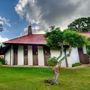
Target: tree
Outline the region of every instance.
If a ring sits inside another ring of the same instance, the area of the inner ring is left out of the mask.
[[[90,30],[90,17],[86,17],[88,18],[79,18],[74,21],[68,25],[68,27],[71,31],[72,30],[80,32],[89,32]]]
[[[58,26],[56,29],[54,26],[53,30],[50,31],[52,32],[47,32],[46,35],[47,41],[47,45],[51,48],[55,49],[59,49],[60,51],[60,55],[58,57],[54,57],[49,59],[49,66],[51,64],[53,67],[54,76],[53,77],[51,80],[48,80],[46,81],[52,84],[54,84],[59,83],[57,81],[59,74],[61,62],[65,59],[66,61],[66,66],[68,66],[67,57],[70,56],[72,48],[73,47],[81,47],[86,44],[87,44],[87,39],[83,36],[82,36],[76,32],[74,31],[68,30],[68,29],[63,31],[63,33]],[[62,52],[64,52],[64,56],[62,58]],[[68,50],[68,53],[65,52]],[[52,64],[53,61],[54,64]],[[56,63],[55,61],[56,59]]]

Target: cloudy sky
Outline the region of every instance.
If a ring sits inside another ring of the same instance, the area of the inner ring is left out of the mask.
[[[2,24],[4,28],[4,31],[2,32],[0,32],[0,40],[3,39],[4,41],[4,38],[7,39],[13,38],[19,36],[22,31],[23,33],[24,28],[26,28],[29,23],[32,23],[34,28],[35,25],[36,27],[38,26],[44,30],[46,30],[52,25],[60,26],[62,30],[63,29],[68,27],[66,26],[74,20],[80,17],[89,17],[90,15],[90,0],[0,0],[0,24]]]

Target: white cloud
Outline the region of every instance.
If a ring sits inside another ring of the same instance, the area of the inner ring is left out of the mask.
[[[36,2],[36,0],[19,0],[15,8],[16,12],[22,17],[25,17],[28,22],[31,23],[34,19],[36,21],[40,21],[41,15],[40,16],[41,13],[39,7],[37,7]],[[28,13],[27,14],[27,12],[28,12]]]
[[[90,16],[90,10],[89,12],[90,6],[90,0],[19,0],[15,8],[16,12],[21,16],[25,18],[26,18],[26,19],[30,24],[30,22],[32,23],[34,19],[37,23],[38,21],[40,25],[41,23],[41,26],[46,27],[44,28],[51,26],[51,25],[55,25],[59,26],[63,28],[66,28],[68,24],[69,24],[74,20],[80,17],[85,17]]]
[[[8,40],[8,38],[4,37],[3,38],[0,34],[0,43]]]
[[[0,23],[2,26],[6,25],[10,27],[12,25],[8,22],[10,21],[4,17],[1,17],[0,15]]]
[[[26,19],[30,25],[31,22],[32,24],[36,22],[37,25],[37,23],[40,24],[41,28],[44,28],[45,30],[45,27],[49,27],[48,26],[45,21],[46,20],[41,20],[42,16],[40,9],[40,7],[36,5],[37,1],[38,0],[19,0],[15,8],[15,10],[17,13],[18,14],[22,17],[26,18]],[[34,29],[38,29],[40,27],[34,27]]]
[[[15,8],[16,12],[21,16],[24,16],[25,12],[24,14],[24,10],[23,10],[26,5],[27,5],[28,1],[29,0],[19,0],[18,3]]]

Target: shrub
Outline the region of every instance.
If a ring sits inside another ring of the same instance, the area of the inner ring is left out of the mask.
[[[53,58],[49,58],[48,61],[48,65],[51,66],[55,66],[58,62],[56,57],[51,57]]]
[[[0,65],[5,65],[5,61],[4,58],[0,58]]]
[[[82,64],[78,62],[79,63],[76,63],[72,64],[72,67],[79,66]]]

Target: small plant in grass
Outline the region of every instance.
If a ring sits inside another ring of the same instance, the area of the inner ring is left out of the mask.
[[[58,62],[56,57],[51,57],[53,58],[49,58],[48,61],[48,65],[53,67],[54,66],[58,63]]]
[[[82,64],[78,62],[79,63],[76,63],[72,64],[72,67],[79,66]]]
[[[0,65],[5,65],[5,61],[4,58],[0,58]]]

